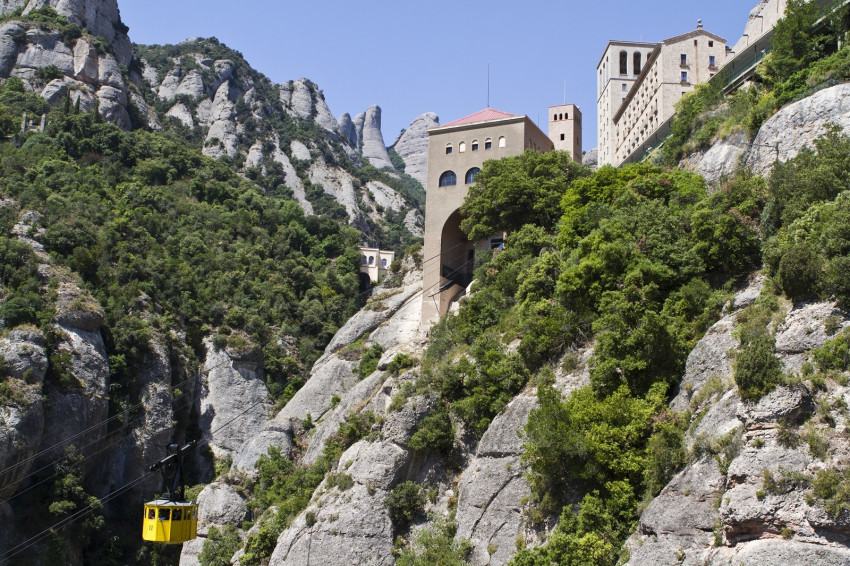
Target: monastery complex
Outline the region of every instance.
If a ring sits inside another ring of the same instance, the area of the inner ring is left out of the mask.
[[[731,48],[725,39],[706,30],[700,20],[695,30],[671,37],[658,43],[611,40],[606,45],[596,67],[598,136],[598,164],[617,166],[642,159],[663,142],[675,114],[675,104],[686,94],[705,81],[720,81],[725,92],[738,88],[751,78],[758,64],[770,49],[775,25],[785,12],[787,0],[761,0],[751,12],[743,35]],[[582,113],[576,105],[564,104],[548,108],[548,136],[526,115],[515,115],[488,108],[466,117],[429,130],[424,241],[423,322],[445,313],[453,302],[464,293],[472,278],[475,251],[503,246],[505,234],[495,234],[486,240],[470,242],[460,228],[460,208],[484,161],[517,155],[527,150],[541,151],[563,150],[579,163],[582,158]],[[830,0],[813,0],[825,6]]]

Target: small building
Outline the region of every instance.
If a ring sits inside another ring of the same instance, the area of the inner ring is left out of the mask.
[[[550,140],[553,142],[555,150],[565,151],[571,155],[572,159],[578,163],[582,163],[582,116],[579,108],[573,104],[562,105],[549,107],[549,124],[548,131]]]
[[[424,242],[422,321],[426,322],[445,313],[452,302],[462,293],[472,280],[475,250],[501,246],[504,237],[501,233],[480,242],[471,242],[460,228],[461,218],[459,210],[468,192],[485,161],[518,155],[529,149],[546,153],[554,149],[552,141],[526,115],[515,115],[488,108],[474,114],[429,130],[428,161]]]
[[[394,259],[395,252],[391,251],[381,250],[377,248],[365,247],[360,247],[359,251],[361,255],[361,273],[367,274],[371,282],[378,282],[385,276]]]

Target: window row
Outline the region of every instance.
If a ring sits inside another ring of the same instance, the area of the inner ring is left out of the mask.
[[[439,179],[439,187],[455,186],[457,183],[457,176],[454,171],[449,170],[444,172]],[[467,171],[465,178],[465,185],[474,184],[478,173],[481,169],[474,167]]]
[[[361,258],[361,264],[365,266],[370,266],[374,265],[375,260],[374,256],[368,256],[362,255]],[[388,263],[386,258],[381,258],[381,267],[386,268]]]
[[[492,141],[490,137],[484,140],[484,149],[488,150],[492,148]],[[479,151],[479,141],[474,139],[471,143],[471,151]],[[506,147],[506,138],[502,135],[498,140],[498,147],[502,148]],[[466,150],[466,142],[463,141],[458,144],[458,152],[463,154]],[[445,151],[447,155],[453,153],[453,145],[450,143],[446,144]]]

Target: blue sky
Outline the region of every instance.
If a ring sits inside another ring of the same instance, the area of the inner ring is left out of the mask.
[[[120,12],[134,42],[146,44],[175,43],[192,36],[213,36],[242,53],[251,65],[277,83],[306,76],[320,86],[334,115],[356,114],[377,103],[383,110],[382,128],[387,145],[420,113],[433,111],[443,124],[479,110],[487,106],[487,69],[490,65],[490,106],[544,122],[548,106],[563,103],[565,81],[567,102],[580,105],[584,119],[584,150],[596,146],[596,100],[595,67],[608,39],[656,41],[693,30],[701,17],[706,29],[734,44],[743,31],[748,15],[758,0],[653,0],[647,3],[630,0],[600,0],[579,2],[572,0],[305,0],[298,2],[286,0],[119,0]]]

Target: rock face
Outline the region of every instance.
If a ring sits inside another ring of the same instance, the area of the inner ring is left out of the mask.
[[[199,398],[202,430],[211,431],[210,447],[217,456],[231,455],[252,438],[256,431],[263,430],[269,422],[268,413],[271,407],[269,396],[264,377],[262,359],[258,352],[236,352],[216,349],[209,340],[205,344],[207,350],[204,371],[207,377],[206,383],[202,384]]]
[[[418,116],[407,129],[402,132],[392,146],[405,163],[405,172],[425,186],[427,181],[428,135],[427,130],[439,126],[439,117],[434,113],[429,112]]]
[[[750,147],[749,141],[743,132],[738,132],[728,138],[717,142],[708,149],[687,156],[679,166],[693,171],[701,175],[710,183],[715,183],[719,181],[725,176],[731,176],[740,166],[742,156],[746,155]]]
[[[784,162],[794,157],[806,146],[813,148],[813,141],[824,134],[829,124],[835,124],[846,130],[850,124],[850,85],[842,84],[825,89],[811,96],[785,107],[765,122],[753,142],[753,148],[744,163],[756,173],[763,174],[769,172],[777,159]]]
[[[374,166],[379,169],[387,167],[392,169],[393,167],[386,148],[381,131],[381,110],[379,106],[372,106],[366,111],[363,122],[362,131],[359,137],[362,141],[362,155]]]
[[[71,23],[79,25],[92,35],[104,37],[111,47],[111,53],[101,53],[86,35],[66,43],[59,31],[40,28],[29,22],[10,21],[0,25],[0,78],[15,76],[22,79],[30,88],[39,92],[53,105],[59,105],[70,92],[73,101],[81,100],[81,108],[87,111],[94,107],[93,100],[99,100],[99,111],[104,118],[128,130],[132,125],[128,109],[129,86],[125,84],[120,65],[128,66],[132,59],[132,50],[126,26],[122,25],[116,0],[31,0],[27,2],[13,0],[0,5],[0,15],[24,6],[24,14],[43,6],[52,6]],[[38,77],[38,70],[54,66],[63,77],[46,83]],[[19,39],[23,32],[25,41]]]
[[[690,355],[681,391],[670,405],[677,410],[690,409],[695,416],[685,440],[694,452],[703,454],[679,472],[643,512],[638,529],[627,544],[631,564],[712,564],[845,564],[849,561],[847,517],[827,515],[821,502],[807,495],[808,484],[819,470],[845,466],[850,450],[843,435],[846,424],[836,424],[835,416],[815,417],[816,408],[831,414],[847,395],[847,388],[833,383],[818,391],[808,382],[778,387],[757,401],[742,401],[733,380],[731,357],[738,346],[735,331],[741,310],[754,301],[764,281],[758,277],[730,303],[731,311],[711,328]],[[822,346],[828,339],[826,319],[839,320],[839,327],[848,325],[847,317],[830,302],[799,304],[788,310],[776,326],[777,354],[787,371],[796,371],[811,358],[812,349]]]

